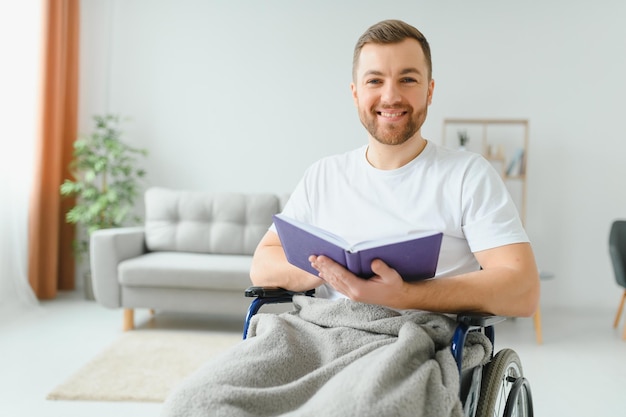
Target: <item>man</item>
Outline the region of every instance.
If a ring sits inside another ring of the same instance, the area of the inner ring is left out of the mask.
[[[463,414],[459,398],[458,371],[448,345],[454,322],[446,315],[426,313],[482,312],[510,316],[529,316],[536,310],[539,289],[538,274],[532,251],[515,208],[498,174],[485,159],[475,154],[444,149],[420,136],[434,90],[429,46],[422,33],[402,21],[383,21],[369,28],[359,40],[354,51],[352,94],[361,120],[368,132],[368,144],[354,151],[323,159],[309,168],[284,209],[286,215],[323,228],[354,242],[418,231],[441,231],[444,235],[435,279],[406,284],[397,272],[378,259],[371,264],[376,276],[367,280],[356,277],[327,257],[313,255],[309,258],[319,277],[289,265],[273,225],[256,248],[251,271],[252,282],[260,286],[277,286],[297,291],[316,288],[316,298],[295,297],[295,312],[279,315],[257,315],[253,320],[248,339],[211,362],[180,386],[166,402],[164,416],[237,416],[268,415],[301,416],[458,416]],[[492,348],[483,346],[473,366],[481,362]]]
[[[421,131],[433,94],[432,64],[428,42],[418,30],[400,21],[384,21],[368,29],[358,41],[354,52],[352,94],[362,123],[368,131],[368,145],[355,151],[323,160],[311,167],[294,192],[284,211],[287,215],[321,227],[354,242],[422,230],[442,231],[444,236],[436,279],[413,283],[404,282],[398,274],[378,259],[371,265],[377,276],[368,280],[359,279],[327,257],[311,257],[312,266],[320,272],[318,278],[287,263],[279,238],[273,228],[264,236],[255,254],[251,274],[253,284],[261,286],[276,286],[298,291],[318,288],[318,296],[333,298],[347,297],[352,300],[400,309],[416,309],[437,312],[482,312],[506,316],[531,316],[536,309],[539,295],[538,273],[532,250],[512,202],[498,175],[485,160],[474,154],[443,149],[421,137]]]

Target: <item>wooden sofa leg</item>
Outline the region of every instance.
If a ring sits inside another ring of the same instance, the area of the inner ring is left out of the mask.
[[[123,330],[124,331],[134,330],[134,310],[132,309],[124,309]]]

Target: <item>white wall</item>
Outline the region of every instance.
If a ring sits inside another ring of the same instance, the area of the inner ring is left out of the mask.
[[[269,0],[82,0],[81,132],[89,131],[91,114],[109,112],[132,116],[133,122],[127,126],[127,142],[150,150],[147,163],[150,184],[184,189],[289,192],[310,163],[323,156],[354,148],[367,141],[349,94],[352,48],[357,38],[369,25],[386,18],[401,18],[423,30],[433,48],[435,96],[423,134],[438,143],[444,117],[528,118],[530,122],[527,225],[541,268],[557,274],[554,280],[543,282],[543,306],[617,306],[619,291],[614,283],[606,244],[611,220],[626,216],[626,194],[620,181],[626,177],[626,143],[622,115],[626,93],[626,3],[620,0],[507,2],[499,0],[399,1]]]

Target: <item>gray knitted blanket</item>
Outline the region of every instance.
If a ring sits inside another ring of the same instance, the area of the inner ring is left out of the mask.
[[[353,302],[348,300],[334,301],[299,296],[294,298],[295,311],[278,315],[258,314],[251,322],[248,339],[212,360],[181,384],[165,402],[162,415],[186,417],[212,416],[221,417],[302,416],[346,417],[351,416],[421,416],[428,417],[462,416],[462,408],[459,398],[459,377],[449,346],[456,322],[447,316],[414,312],[402,314],[383,307]],[[492,346],[485,336],[470,332],[465,348],[463,368],[473,367],[486,361]]]

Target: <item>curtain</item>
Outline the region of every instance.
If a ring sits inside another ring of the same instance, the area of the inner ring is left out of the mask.
[[[38,303],[28,282],[27,271],[27,241],[29,196],[32,182],[33,162],[33,149],[36,133],[36,123],[39,97],[42,32],[41,28],[42,16],[42,0],[26,0],[22,1],[0,2],[0,48],[3,64],[0,68],[0,195],[0,273],[0,320],[11,320],[14,313],[34,308]]]
[[[72,242],[74,238],[74,227],[65,223],[65,214],[73,201],[60,198],[59,188],[64,178],[69,177],[68,166],[72,156],[72,148],[77,129],[79,17],[79,0],[44,0],[44,39],[41,120],[40,129],[35,147],[35,167],[30,206],[28,260],[29,281],[38,299],[53,299],[59,290],[74,290],[75,263],[72,251]]]

